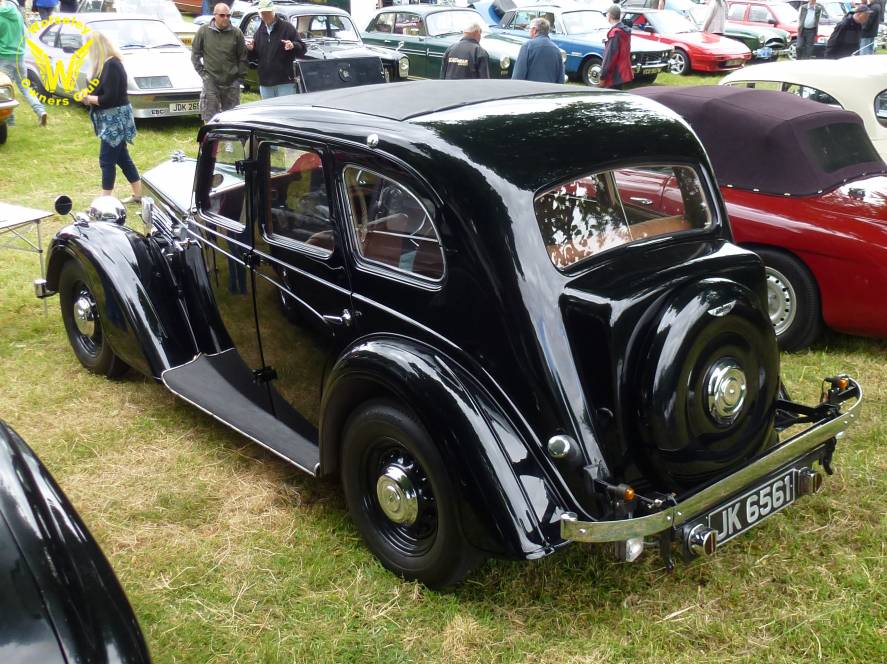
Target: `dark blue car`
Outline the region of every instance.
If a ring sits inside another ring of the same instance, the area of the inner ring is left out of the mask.
[[[566,52],[565,70],[569,78],[594,86],[599,84],[604,45],[609,25],[605,16],[601,11],[568,5],[562,6],[555,4],[535,5],[510,9],[501,16],[494,3],[484,1],[472,5],[491,23],[497,23],[496,30],[521,37],[529,38],[529,23],[536,18],[546,18],[552,26],[550,39]],[[636,78],[644,82],[653,82],[657,75],[666,69],[673,52],[671,48],[632,37],[631,50],[633,70]]]

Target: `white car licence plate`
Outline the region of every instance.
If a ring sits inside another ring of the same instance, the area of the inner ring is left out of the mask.
[[[199,101],[191,101],[189,102],[178,102],[169,104],[169,112],[182,112],[199,111]]]

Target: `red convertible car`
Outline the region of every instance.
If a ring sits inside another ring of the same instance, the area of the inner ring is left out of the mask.
[[[674,54],[670,62],[670,73],[684,75],[691,71],[708,72],[723,72],[735,70],[741,67],[752,58],[752,53],[745,45],[735,40],[715,34],[703,32],[686,18],[671,10],[660,10],[645,9],[623,11],[623,21],[632,28],[632,35],[674,47]]]
[[[769,313],[782,348],[795,351],[815,341],[823,323],[834,330],[865,336],[887,337],[887,176],[887,168],[866,134],[863,123],[857,114],[782,93],[755,89],[703,86],[695,87],[648,87],[634,91],[665,105],[682,116],[696,132],[709,154],[724,200],[736,243],[757,252],[766,264]],[[657,179],[654,169],[632,176],[633,197],[652,209],[667,209],[679,188],[664,171]]]

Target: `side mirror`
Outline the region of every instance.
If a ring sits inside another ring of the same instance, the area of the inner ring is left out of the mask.
[[[775,25],[774,26],[778,24],[777,20],[771,17],[771,18],[768,19],[768,24],[773,25]]]
[[[54,202],[54,208],[56,213],[63,216],[69,214],[73,207],[72,200],[68,195],[59,195]]]

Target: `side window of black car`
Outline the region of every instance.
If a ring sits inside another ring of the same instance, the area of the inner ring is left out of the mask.
[[[225,136],[211,135],[206,138],[201,149],[200,176],[198,183],[197,202],[202,212],[218,217],[224,225],[237,229],[242,229],[246,222],[245,177],[239,172],[236,163],[249,158],[249,136]]]
[[[706,192],[696,171],[688,166],[654,166],[642,165],[588,175],[557,186],[542,193],[535,200],[536,216],[548,254],[555,266],[562,269],[607,250],[635,241],[708,227],[713,220]]]
[[[422,201],[419,196],[408,188],[386,176],[357,166],[346,166],[343,172],[350,209],[350,217],[358,251],[365,260],[433,280],[440,280],[444,273],[444,259],[439,235],[430,211],[434,209],[430,201]]]
[[[263,231],[269,242],[286,243],[297,243],[311,247],[313,252],[329,255],[335,247],[334,227],[332,222],[325,174],[320,154],[310,149],[286,145],[264,144],[260,152],[264,182],[263,200],[265,204],[263,215]]]

